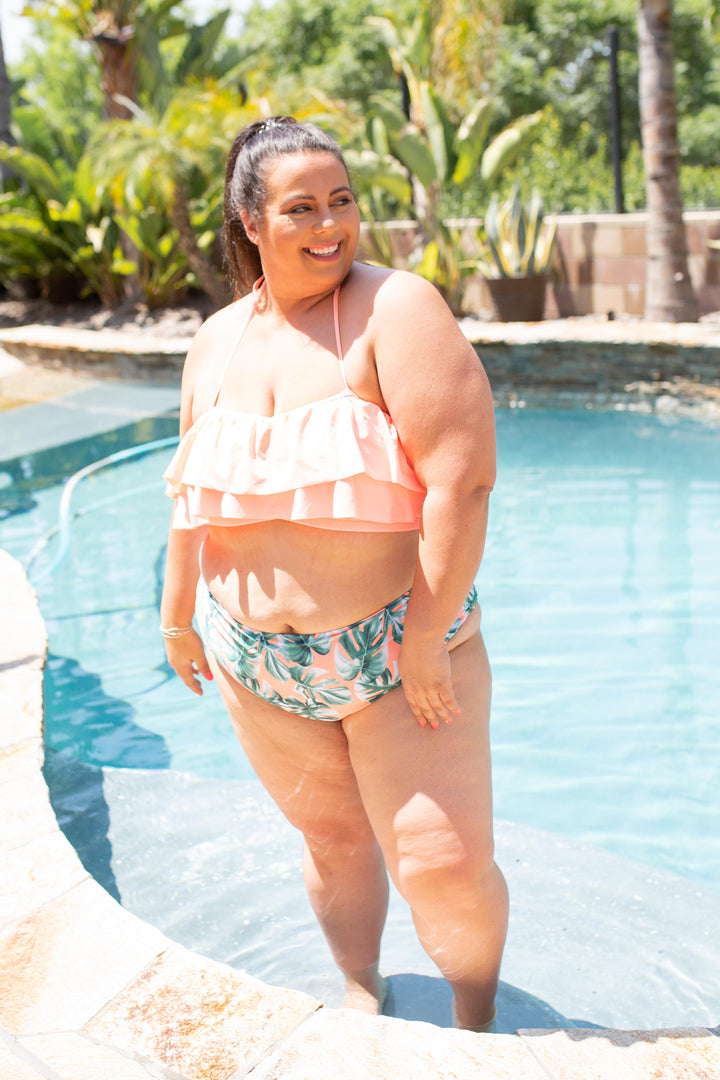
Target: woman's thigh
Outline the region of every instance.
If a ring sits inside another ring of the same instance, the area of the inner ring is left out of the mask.
[[[392,876],[398,882],[400,861],[405,857],[420,861],[460,863],[469,855],[487,865],[492,859],[492,807],[489,726],[491,683],[489,664],[479,632],[450,652],[454,689],[462,713],[449,725],[443,724],[436,730],[420,727],[412,714],[399,687],[365,709],[342,721],[348,738],[350,758],[366,810]]]
[[[310,837],[321,839],[348,829],[370,832],[348,751],[347,738],[339,721],[320,721],[295,715],[268,703],[240,686],[210,654],[209,661],[216,682],[241,745],[256,775],[290,822]]]

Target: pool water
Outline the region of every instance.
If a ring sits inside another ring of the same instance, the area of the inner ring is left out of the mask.
[[[497,413],[499,469],[485,557],[478,579],[486,641],[494,672],[493,739],[496,816],[598,844],[620,855],[677,873],[720,890],[717,837],[720,832],[720,678],[717,660],[720,641],[720,428],[694,422],[632,413],[514,409]],[[211,685],[200,701],[169,670],[157,626],[169,508],[160,476],[172,452],[167,446],[86,475],[73,492],[70,543],[60,562],[60,539],[54,535],[62,491],[63,460],[78,468],[78,456],[71,447],[6,470],[0,501],[8,511],[0,526],[0,544],[26,564],[48,626],[50,655],[46,671],[46,742],[88,764],[171,769],[222,779],[253,777],[232,733],[216,690]],[[144,430],[140,441],[168,433]],[[94,457],[102,458],[109,449],[98,442]]]

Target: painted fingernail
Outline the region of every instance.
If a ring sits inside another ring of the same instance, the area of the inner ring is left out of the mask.
[[[213,681],[213,674],[210,672],[208,672],[204,674],[205,679],[209,681]]]

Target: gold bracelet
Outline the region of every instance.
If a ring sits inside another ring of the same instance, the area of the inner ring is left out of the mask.
[[[159,629],[163,637],[171,639],[181,637],[194,630],[193,624],[185,627],[164,627],[160,625]]]

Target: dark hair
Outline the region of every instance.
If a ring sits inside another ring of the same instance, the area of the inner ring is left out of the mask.
[[[271,159],[290,154],[318,151],[332,153],[347,171],[341,150],[334,138],[313,124],[299,122],[292,116],[275,116],[263,121],[253,121],[236,136],[229,154],[226,170],[224,204],[224,236],[226,261],[235,299],[249,291],[263,271],[257,246],[248,239],[239,211],[244,210],[256,220],[262,215],[267,200],[266,175],[267,164]]]

